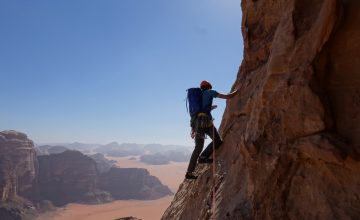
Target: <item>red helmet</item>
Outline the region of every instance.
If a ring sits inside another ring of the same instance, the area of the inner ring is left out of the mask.
[[[212,86],[208,81],[204,80],[200,83],[200,88],[204,90],[211,89],[212,89]]]

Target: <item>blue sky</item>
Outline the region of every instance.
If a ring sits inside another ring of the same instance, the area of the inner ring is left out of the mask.
[[[185,105],[186,89],[197,86],[201,80],[206,79],[212,82],[215,90],[226,93],[230,90],[242,59],[243,44],[241,34],[241,12],[239,0],[57,0],[0,0],[0,130],[13,129],[27,133],[30,138],[39,143],[80,141],[89,143],[126,142],[192,145],[192,141],[189,136],[189,119]],[[226,101],[217,99],[214,104],[220,105],[214,112],[215,122],[219,126]]]

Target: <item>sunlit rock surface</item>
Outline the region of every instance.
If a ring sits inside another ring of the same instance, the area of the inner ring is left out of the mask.
[[[244,39],[244,58],[233,88],[239,88],[241,94],[228,102],[220,129],[224,142],[217,154],[215,183],[210,165],[200,165],[196,172],[201,176],[195,181],[186,180],[182,183],[172,203],[163,215],[162,219],[216,219],[360,219],[360,213],[360,69],[360,0],[243,0],[241,4],[243,12],[242,31]],[[215,203],[212,202],[212,189],[216,189]]]

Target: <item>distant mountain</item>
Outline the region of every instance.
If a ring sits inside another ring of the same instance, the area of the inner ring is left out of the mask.
[[[157,165],[161,165],[170,163],[171,161],[176,162],[188,162],[191,155],[192,148],[186,146],[176,145],[147,144],[125,143],[120,144],[117,142],[112,142],[108,144],[104,145],[90,144],[85,144],[76,142],[68,144],[62,144],[62,146],[43,145],[36,148],[40,156],[41,155],[46,155],[50,154],[61,153],[69,149],[80,151],[88,155],[94,159],[97,163],[99,172],[106,172],[114,165],[103,156],[117,157],[134,156],[140,156],[140,161],[148,164]]]
[[[97,188],[98,174],[97,165],[94,160],[78,151],[68,150],[62,153],[38,156],[39,170],[38,180],[40,197],[44,200],[48,200],[57,206],[62,206],[68,203],[80,202],[91,203],[107,202],[112,200],[111,196],[108,192],[102,191]]]
[[[62,206],[68,203],[75,202],[94,203],[105,202],[113,199],[154,199],[173,194],[168,187],[162,184],[158,178],[150,175],[146,169],[130,168],[120,168],[113,166],[115,162],[106,159],[103,155],[98,154],[87,156],[78,151],[73,150],[69,150],[59,154],[42,155],[38,157],[39,167],[39,177],[38,179],[40,199],[52,201],[55,206]]]
[[[76,142],[72,142],[74,143],[70,143],[64,144],[62,145],[68,148],[73,150],[77,150],[84,153],[91,153],[93,150],[94,149],[102,145],[98,144],[88,144]]]
[[[90,157],[96,162],[98,171],[101,173],[103,173],[109,171],[111,167],[117,166],[116,165],[117,161],[107,159],[104,155],[100,153],[95,153],[97,154],[87,155]]]
[[[159,153],[140,155],[140,161],[148,164],[157,165],[161,165],[170,163],[171,161],[176,162],[185,162],[189,161],[191,154],[191,152],[189,151],[171,150]]]
[[[94,152],[101,153],[108,156],[118,157],[129,156],[134,156],[141,155],[145,153],[144,147],[145,146],[141,144],[129,143],[118,144],[117,142],[113,142],[108,144],[107,144],[94,149]]]
[[[161,165],[168,164],[170,162],[169,159],[162,154],[158,153],[154,153],[156,154],[148,154],[140,156],[140,161],[148,164],[157,165]]]
[[[190,157],[191,157],[192,151],[184,151],[174,150],[170,150],[164,153],[164,155],[170,160],[168,161],[179,162],[185,162],[189,161]]]
[[[171,191],[167,186],[163,185],[157,177],[150,175],[146,169],[138,168],[120,168],[112,167],[109,171],[100,175],[98,187],[102,190],[112,193],[110,194],[116,199],[143,199],[148,200],[157,199],[167,195],[174,195]]]
[[[46,145],[43,145],[35,147],[37,152],[37,155],[41,155],[56,154],[61,153],[67,150],[69,150],[69,148],[62,146],[56,146]]]
[[[150,144],[123,143],[113,142],[104,145],[100,144],[87,144],[76,142],[72,142],[74,143],[49,144],[36,147],[41,151],[38,153],[45,154],[49,154],[48,149],[52,146],[60,146],[65,147],[68,149],[76,150],[86,154],[92,154],[99,153],[103,154],[107,156],[119,157],[132,156],[139,156],[149,154],[149,155],[159,153],[163,153],[171,151],[187,153],[192,151],[192,148],[187,146],[175,145]]]
[[[52,143],[40,144],[36,144],[36,148],[39,148],[45,146],[48,148],[51,146],[53,147],[56,146],[60,146],[65,147],[71,150],[75,150],[79,151],[83,153],[91,153],[93,150],[94,149],[98,147],[103,146],[102,144],[92,144],[76,142],[71,142],[73,143]]]
[[[165,153],[171,151],[173,151],[187,153],[191,151],[191,148],[186,146],[174,145],[149,144],[146,145],[142,144],[128,143],[119,144],[116,142],[112,142],[112,143],[98,147],[98,148],[94,149],[94,153],[95,152],[101,153],[108,156],[118,157],[131,156],[139,156],[143,155],[161,153]]]
[[[159,179],[150,175],[146,169],[119,168],[113,166],[115,162],[107,159],[101,154],[97,154],[88,156],[79,151],[73,150],[68,150],[68,146],[73,147],[92,150],[96,145],[87,145],[75,143],[64,146],[60,145],[53,146],[49,145],[40,146],[35,148],[34,144],[25,134],[14,131],[2,131],[0,134],[0,220],[34,219],[37,212],[50,209],[53,205],[60,206],[75,202],[80,203],[98,203],[110,201],[114,199],[154,199],[173,194],[169,188],[161,183]],[[118,147],[117,143],[111,143],[109,147]]]

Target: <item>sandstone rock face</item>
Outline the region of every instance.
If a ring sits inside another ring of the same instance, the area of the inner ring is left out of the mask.
[[[5,202],[13,199],[18,196],[30,197],[36,190],[37,160],[33,142],[27,138],[26,134],[14,131],[4,131],[0,133],[0,202]]]
[[[116,199],[157,199],[169,195],[173,194],[169,188],[161,183],[158,178],[150,175],[146,169],[134,168],[120,168],[112,167],[108,172],[101,174],[99,181],[99,188],[106,191],[110,192],[112,196]]]
[[[107,159],[104,155],[100,153],[95,153],[97,154],[87,155],[91,158],[96,161],[98,171],[101,173],[103,173],[109,171],[111,167],[116,166],[116,162],[115,160],[111,160]]]
[[[108,193],[97,190],[97,180],[98,174],[96,162],[90,158],[77,151],[66,151],[62,153],[40,156],[38,157],[39,163],[39,191],[42,199],[51,201],[57,206],[61,206],[73,202],[86,202],[95,203],[99,202],[110,201],[110,197]]]
[[[240,89],[240,95],[228,101],[220,129],[224,142],[217,152],[216,174],[214,179],[211,166],[198,166],[197,171],[200,176],[196,181],[183,181],[172,203],[161,219],[229,219],[360,219],[360,164],[359,160],[360,144],[360,92],[360,0],[243,0],[241,5],[243,10],[242,30],[244,38],[244,59],[240,68],[234,87]],[[211,194],[215,188],[215,201]]]

